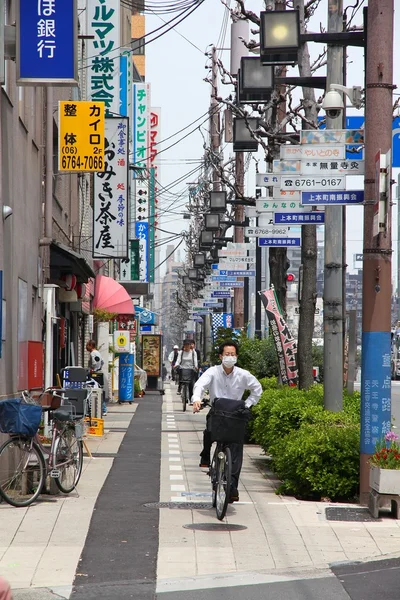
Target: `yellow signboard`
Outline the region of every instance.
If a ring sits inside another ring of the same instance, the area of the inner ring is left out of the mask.
[[[80,101],[59,101],[59,170],[72,172],[81,171],[95,172],[104,171],[105,166],[104,157],[104,138],[105,106],[104,102]]]

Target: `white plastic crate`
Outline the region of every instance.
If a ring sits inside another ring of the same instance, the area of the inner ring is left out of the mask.
[[[102,419],[102,398],[103,390],[99,388],[94,388],[92,392],[91,399],[90,398],[91,408],[91,416],[94,418]]]

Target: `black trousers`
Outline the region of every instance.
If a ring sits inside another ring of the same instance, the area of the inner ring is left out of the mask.
[[[230,442],[229,447],[231,451],[232,465],[232,478],[231,485],[237,489],[241,470],[243,461],[243,444],[231,443]],[[203,450],[200,455],[206,460],[210,460],[211,446],[212,448],[211,432],[206,428],[203,433]],[[207,425],[209,420],[212,408],[207,415],[206,419]]]

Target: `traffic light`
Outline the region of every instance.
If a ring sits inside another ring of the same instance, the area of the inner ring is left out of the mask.
[[[295,277],[293,273],[287,273],[286,277],[286,281],[289,283],[293,283],[295,281]]]

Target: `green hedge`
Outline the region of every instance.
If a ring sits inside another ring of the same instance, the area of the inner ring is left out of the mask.
[[[280,490],[303,498],[318,498],[326,496],[333,500],[351,499],[356,495],[359,479],[359,442],[360,396],[358,392],[349,397],[345,392],[343,411],[336,413],[325,410],[323,406],[323,385],[315,385],[307,391],[278,385],[273,379],[261,381],[264,390],[259,402],[252,410],[254,418],[251,424],[251,438],[258,444],[272,457],[272,467],[283,483]]]

